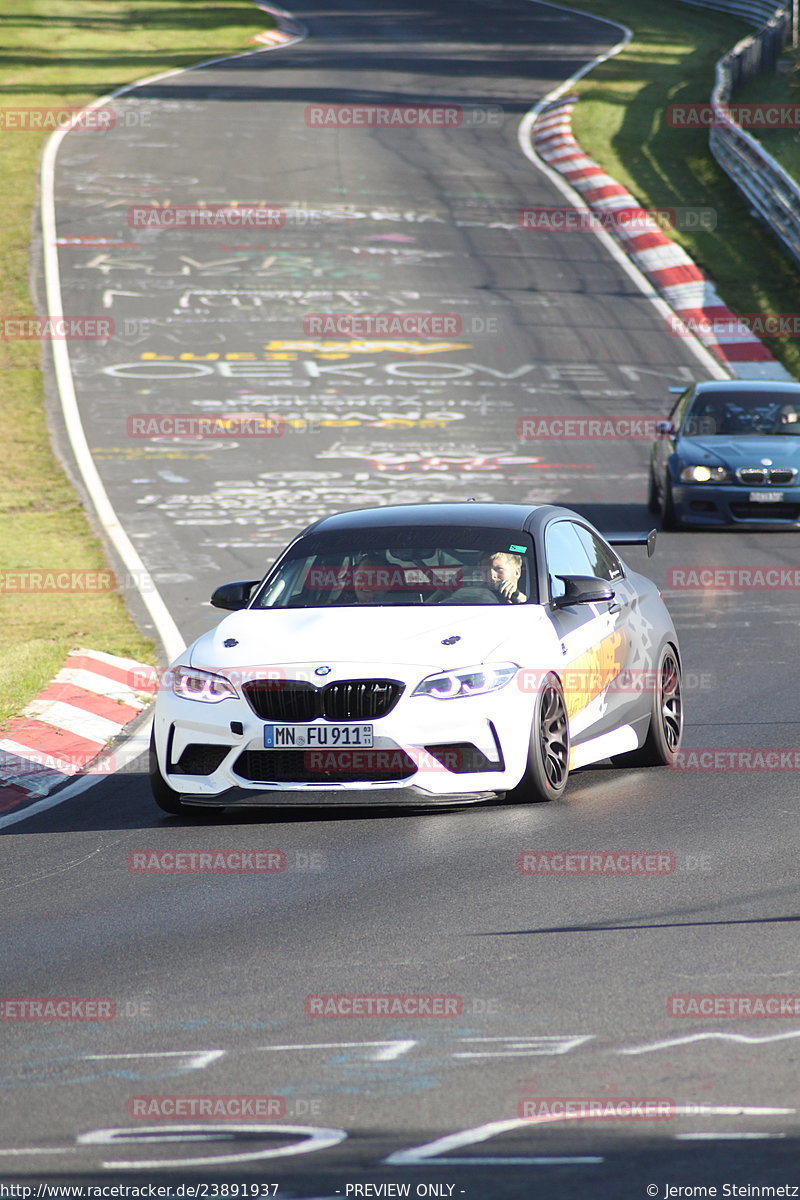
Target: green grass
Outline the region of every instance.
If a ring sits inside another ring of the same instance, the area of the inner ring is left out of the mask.
[[[5,466],[0,475],[0,723],[17,713],[53,676],[72,647],[83,646],[155,663],[157,647],[138,630],[119,593],[14,594],[3,586],[3,572],[27,568],[42,570],[104,570],[108,565],[103,546],[53,451],[45,422],[42,359],[50,351],[34,342],[0,340],[0,442]],[[23,0],[0,0],[0,108],[78,105],[149,74],[250,48],[249,38],[273,23],[246,0]],[[31,238],[40,236],[33,223],[39,158],[45,137],[36,133],[3,130],[0,134],[0,314],[28,316],[35,311],[29,284]]]
[[[798,272],[775,238],[750,212],[747,203],[708,153],[708,130],[685,130],[668,126],[665,109],[672,104],[706,103],[712,91],[715,61],[751,29],[733,18],[676,4],[666,5],[655,0],[579,0],[581,10],[618,20],[633,30],[634,38],[625,50],[591,72],[574,89],[582,97],[574,113],[573,128],[581,147],[630,190],[646,208],[713,208],[716,213],[716,228],[710,232],[677,231],[672,235],[714,281],[728,306],[741,313],[794,312],[797,308]],[[800,377],[800,339],[769,339],[769,349],[795,376]]]

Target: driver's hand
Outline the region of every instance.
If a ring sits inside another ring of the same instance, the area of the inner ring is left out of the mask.
[[[496,588],[502,597],[509,602],[513,602],[513,599],[517,592],[517,582],[510,580],[504,580],[497,583]]]

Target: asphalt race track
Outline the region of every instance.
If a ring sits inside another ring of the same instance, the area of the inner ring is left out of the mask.
[[[142,759],[71,801],[11,826],[4,835],[3,996],[110,998],[114,1020],[3,1022],[1,1177],[6,1183],[206,1183],[211,1197],[225,1184],[278,1185],[279,1197],[411,1195],[636,1199],[684,1186],[798,1185],[797,1018],[670,1017],[669,996],[795,993],[797,777],[785,770],[580,770],[562,802],[546,807],[487,804],[440,812],[265,810],[205,819],[163,819],[150,798]],[[291,535],[324,512],[376,503],[474,498],[566,502],[607,530],[645,527],[646,440],[524,440],[518,423],[527,416],[664,416],[669,386],[708,377],[709,367],[664,319],[595,235],[518,229],[518,210],[564,199],[519,149],[517,125],[535,101],[620,39],[615,26],[527,1],[373,5],[345,0],[326,11],[298,2],[306,40],[149,83],[117,101],[113,131],[68,135],[58,152],[56,206],[64,311],[112,318],[114,336],[69,345],[78,402],[94,459],[116,511],[187,641],[218,618],[206,599],[219,582],[258,577]],[[654,560],[633,549],[627,561],[661,581],[678,627],[686,669],[687,748],[797,747],[798,599],[791,589],[703,592],[665,586],[674,568],[794,566],[798,538],[783,534],[662,534]],[[673,856],[668,872],[633,876],[522,874],[518,856],[531,851],[650,851]],[[375,339],[314,334],[318,313],[396,311],[457,316],[454,336]],[[308,105],[462,106],[459,125],[436,128],[317,128]],[[137,225],[133,208],[232,204],[282,209],[280,228],[159,228]],[[275,851],[279,872],[139,872],[130,854],[147,850]],[[333,994],[455,997],[445,1017],[315,1017],[309,997]],[[136,437],[135,417],[270,416],[280,437]],[[241,1119],[143,1118],[136,1097],[271,1097]],[[554,1099],[661,1101],[660,1119],[517,1120]]]

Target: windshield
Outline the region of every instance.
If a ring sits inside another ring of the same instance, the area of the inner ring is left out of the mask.
[[[299,540],[270,574],[255,597],[252,607],[324,608],[354,606],[460,605],[517,604],[534,600],[533,545],[529,534],[514,530],[472,527],[398,527],[314,534]]]
[[[754,389],[733,394],[709,391],[700,392],[686,415],[682,430],[683,436],[714,436],[719,435],[750,436],[800,435],[800,398],[796,406],[787,395],[772,394]]]

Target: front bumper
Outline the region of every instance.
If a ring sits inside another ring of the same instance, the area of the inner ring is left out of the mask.
[[[710,484],[680,484],[673,484],[673,503],[677,519],[684,524],[702,527],[727,527],[754,526],[762,528],[783,528],[800,527],[800,487],[750,487],[742,485]],[[751,500],[751,495],[773,492],[782,492],[782,501],[759,502]]]
[[[409,684],[394,708],[384,717],[373,719],[374,743],[372,750],[269,750],[264,747],[265,720],[259,718],[244,698],[229,698],[214,704],[185,699],[165,690],[158,698],[154,721],[156,752],[161,776],[185,803],[214,806],[297,805],[320,803],[327,805],[461,803],[509,790],[518,784],[525,768],[533,711],[533,696],[526,696],[514,683],[487,695],[444,700],[412,695],[414,683]],[[391,669],[374,670],[359,675],[392,677]],[[320,718],[310,724],[323,726],[329,723]]]

